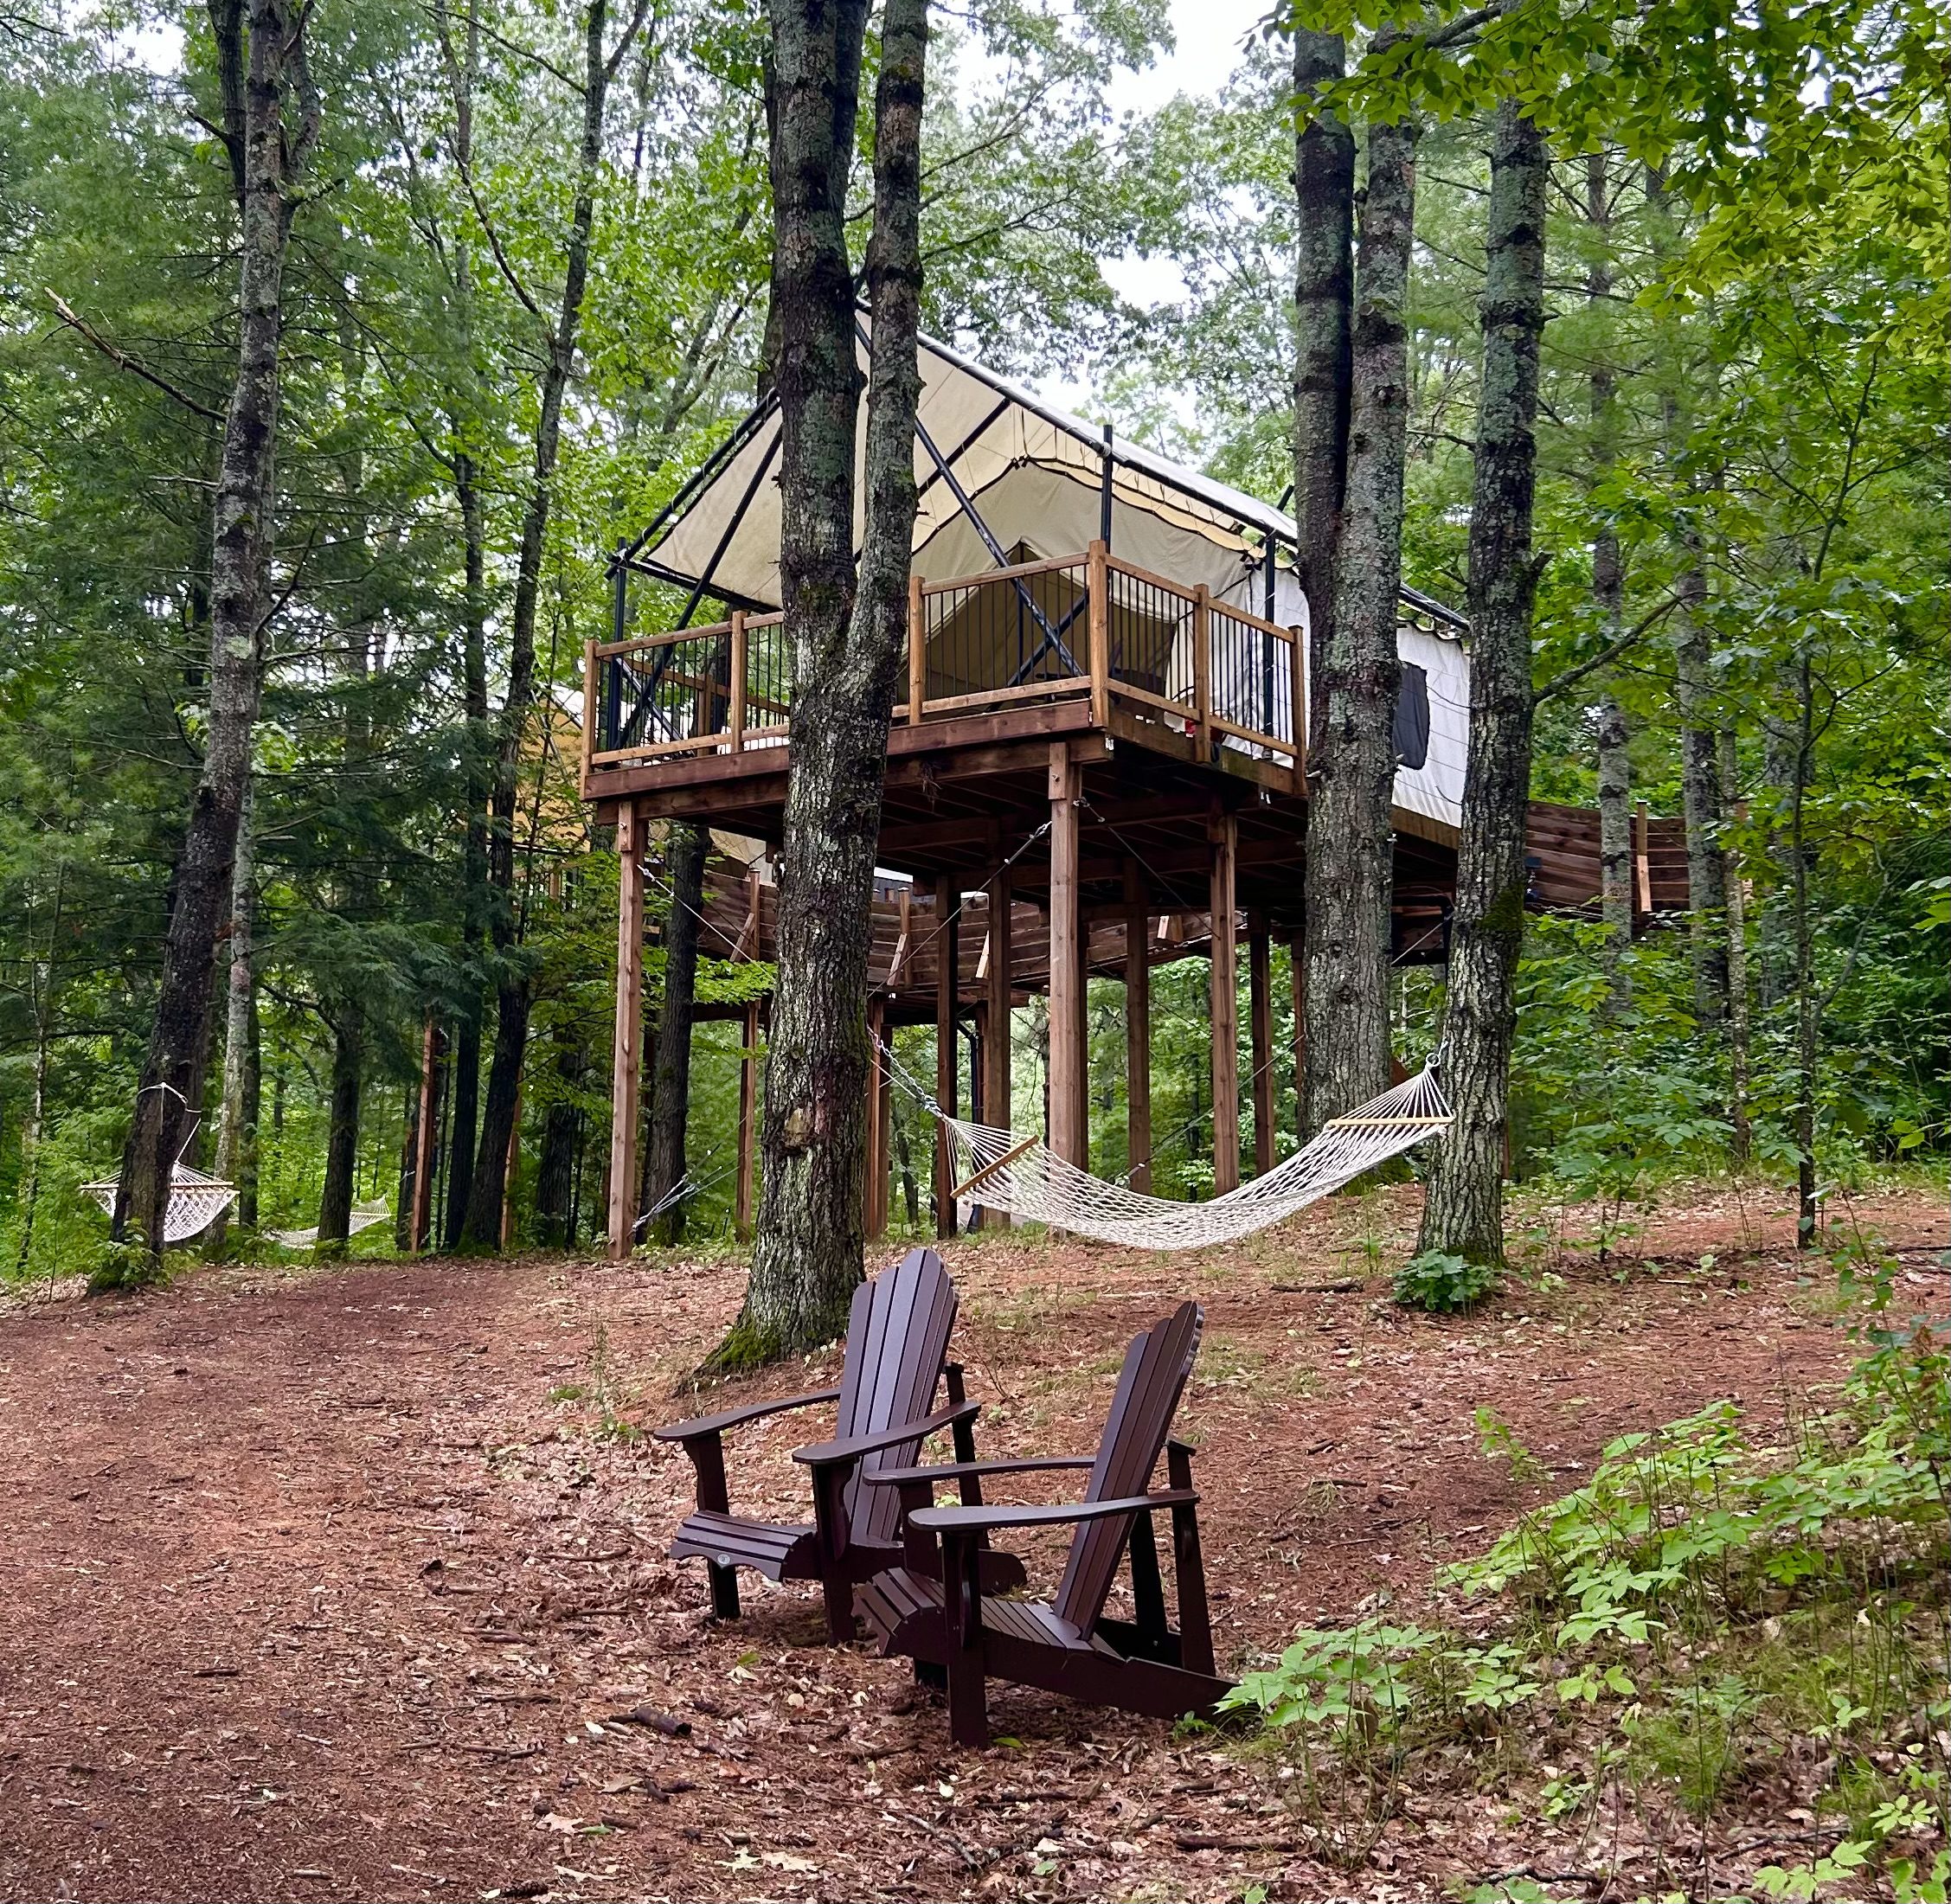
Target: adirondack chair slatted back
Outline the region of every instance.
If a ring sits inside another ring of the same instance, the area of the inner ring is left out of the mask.
[[[929,1414],[958,1311],[958,1296],[936,1251],[920,1247],[908,1253],[899,1264],[859,1286],[852,1300],[836,1431],[837,1439],[871,1433]],[[898,1491],[893,1488],[863,1486],[859,1472],[911,1465],[919,1456],[920,1437],[865,1458],[848,1485],[846,1500],[849,1540],[870,1544],[895,1545],[899,1511]]]
[[[1198,1348],[1203,1327],[1203,1311],[1190,1300],[1168,1317],[1132,1340],[1083,1499],[1091,1502],[1133,1497],[1146,1491]],[[1085,1637],[1093,1630],[1107,1598],[1132,1524],[1130,1516],[1079,1525],[1052,1609]]]

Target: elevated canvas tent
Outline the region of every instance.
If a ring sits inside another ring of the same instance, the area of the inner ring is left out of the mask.
[[[1102,535],[1125,560],[1286,625],[1304,625],[1306,609],[1290,561],[1298,533],[1293,517],[1264,502],[1072,416],[934,340],[920,343],[922,384],[915,456],[920,497],[913,566],[926,582],[981,573],[998,561],[1066,555]],[[693,606],[706,595],[761,612],[780,606],[779,410],[770,401],[753,413],[623,559],[639,572],[690,589]],[[1442,830],[1454,827],[1462,792],[1469,681],[1462,617],[1420,593],[1404,589],[1401,645],[1416,708],[1416,747],[1397,779],[1397,804]],[[856,457],[864,456],[864,405]],[[1162,674],[1175,664],[1161,654]]]

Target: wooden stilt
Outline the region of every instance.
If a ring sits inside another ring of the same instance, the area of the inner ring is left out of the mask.
[[[889,1225],[890,1178],[893,1151],[892,1138],[892,1074],[885,1057],[876,1048],[876,1096],[874,1108],[874,1153],[878,1158],[877,1170],[870,1183],[873,1214],[870,1227],[872,1234],[885,1235]],[[881,1036],[885,1040],[889,1035],[883,1005],[881,1013]]]
[[[1296,1143],[1306,1144],[1309,1135],[1307,1111],[1306,959],[1305,929],[1297,927],[1290,938],[1290,984],[1293,1024],[1293,1057],[1296,1105]]]
[[[880,1190],[886,1174],[885,1153],[882,1149],[879,1104],[883,1065],[878,1042],[884,1035],[884,1001],[870,997],[867,1008],[867,1025],[870,1041],[869,1061],[869,1092],[863,1190],[863,1221],[864,1235],[870,1240],[882,1234],[885,1225],[880,1213]]]
[[[1126,933],[1125,990],[1126,1046],[1127,1150],[1128,1182],[1133,1189],[1148,1193],[1152,1187],[1152,1129],[1148,901],[1144,873],[1134,858],[1126,858],[1123,881],[1127,910]]]
[[[1275,1158],[1275,1081],[1272,1061],[1273,1013],[1271,993],[1271,946],[1264,914],[1249,914],[1249,1016],[1253,1074],[1251,1094],[1255,1110],[1255,1176],[1264,1176],[1274,1168]]]
[[[1011,1128],[1012,1050],[1012,882],[1009,869],[998,866],[987,884],[989,922],[988,959],[985,979],[987,1008],[984,1049],[982,1120],[996,1129]],[[1010,1220],[1008,1212],[985,1208],[982,1218],[984,1228],[1008,1228]]]
[[[1235,920],[1235,907],[1236,824],[1232,814],[1216,811],[1208,822],[1211,862],[1210,879],[1212,1061],[1214,1167],[1216,1193],[1223,1194],[1238,1186],[1239,1130]]]
[[[735,1232],[741,1239],[751,1235],[754,1205],[756,1135],[758,1107],[758,1063],[756,1053],[761,1036],[759,1001],[754,1000],[747,1003],[743,1023],[737,1134],[736,1182],[735,1192]]]
[[[613,1058],[613,1117],[608,1178],[608,1252],[611,1260],[624,1260],[632,1248],[637,1177],[635,1164],[640,1082],[644,910],[644,887],[641,873],[645,828],[633,805],[626,802],[619,808],[616,834],[619,868],[616,1004]]]
[[[946,875],[936,881],[934,946],[937,963],[936,1010],[936,1101],[952,1117],[959,1111],[957,1030],[959,982],[959,945],[955,881]],[[937,1124],[934,1167],[937,1237],[950,1237],[956,1233],[956,1212],[952,1193],[956,1181],[951,1141],[946,1127]]]
[[[1052,743],[1049,757],[1049,795],[1050,802],[1049,1005],[1049,1111],[1050,1147],[1056,1155],[1082,1168],[1086,1164],[1084,1135],[1080,1119],[1080,1083],[1083,1071],[1083,1000],[1079,983],[1080,870],[1078,812],[1075,804],[1075,772],[1065,742]]]

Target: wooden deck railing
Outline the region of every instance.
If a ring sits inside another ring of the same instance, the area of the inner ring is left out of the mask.
[[[1113,707],[1203,760],[1225,747],[1305,772],[1306,645],[1300,633],[1125,561],[1095,542],[1086,552],[933,582],[911,578],[905,696],[893,713],[905,725],[1034,703],[1088,699],[1094,725],[1110,727]],[[783,746],[790,734],[791,677],[781,614],[734,614],[727,623],[587,646],[585,772],[665,758]]]

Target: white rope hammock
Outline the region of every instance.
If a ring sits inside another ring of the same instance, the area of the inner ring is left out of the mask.
[[[349,1237],[388,1219],[392,1213],[383,1199],[371,1203],[355,1206],[350,1214],[347,1234]],[[312,1248],[318,1239],[318,1228],[313,1228],[288,1231],[273,1230],[266,1233],[282,1247],[295,1251]]]
[[[1051,1153],[1042,1140],[948,1117],[910,1079],[904,1081],[948,1128],[959,1167],[969,1173],[954,1195],[982,1205],[1114,1244],[1155,1250],[1190,1250],[1230,1242],[1283,1220],[1449,1126],[1452,1115],[1434,1076],[1435,1057],[1418,1074],[1325,1126],[1306,1145],[1266,1174],[1205,1203],[1184,1203],[1148,1195],[1094,1176]]]
[[[236,1196],[235,1186],[178,1162],[173,1168],[170,1194],[164,1217],[164,1244],[170,1245],[188,1241],[204,1233]],[[81,1192],[97,1202],[106,1213],[112,1217],[119,1181],[110,1178],[80,1185]]]

